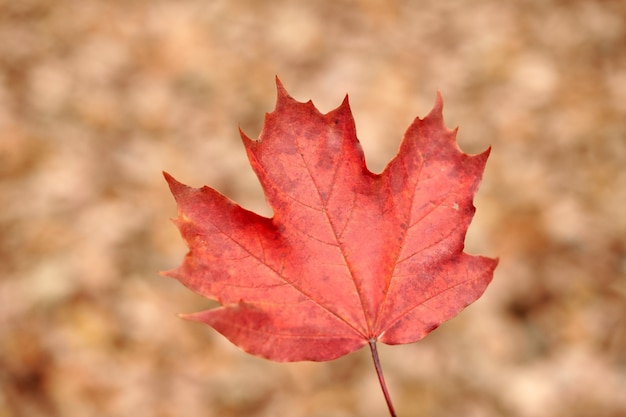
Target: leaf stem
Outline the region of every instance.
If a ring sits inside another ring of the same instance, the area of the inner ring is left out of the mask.
[[[390,417],[397,417],[387,388],[382,370],[380,363],[375,339],[369,339],[369,344],[377,375],[390,413]]]

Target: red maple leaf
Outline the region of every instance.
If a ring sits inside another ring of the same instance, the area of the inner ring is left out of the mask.
[[[242,208],[211,188],[190,188],[165,175],[180,210],[175,222],[190,249],[181,266],[166,273],[202,296],[219,301],[221,307],[183,317],[208,324],[246,352],[277,361],[330,360],[354,351],[369,343],[375,355],[375,343],[398,344],[416,342],[478,298],[491,280],[497,260],[463,253],[464,238],[474,212],[473,200],[490,150],[477,155],[463,154],[456,142],[456,130],[448,130],[443,124],[441,95],[428,116],[416,119],[406,132],[398,153],[380,175],[367,170],[347,98],[337,109],[323,115],[311,104],[294,101],[277,79],[278,97],[275,110],[266,116],[261,136],[255,141],[241,134],[249,159],[275,215],[269,219]]]

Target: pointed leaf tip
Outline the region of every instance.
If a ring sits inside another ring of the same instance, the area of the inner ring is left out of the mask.
[[[279,103],[282,99],[287,98],[291,98],[291,97],[278,77],[277,75],[275,79],[276,83],[277,93]]]
[[[253,139],[248,136],[242,129],[240,125],[238,128],[239,133],[241,138],[244,143],[253,141]]]
[[[199,321],[199,320],[194,313],[180,313],[176,315],[179,317],[179,318],[191,321]]]
[[[346,94],[340,106],[340,108],[342,108],[347,107],[345,108],[350,109],[349,98],[348,94]]]
[[[164,171],[163,170],[163,175],[170,189],[175,196],[181,189],[186,187],[185,185],[179,182],[172,176],[168,173]]]
[[[427,118],[432,118],[443,119],[443,98],[441,92],[437,89],[435,103],[432,109],[426,117]]]
[[[160,271],[159,270],[158,274],[165,277],[177,279],[178,275],[179,276],[178,272],[178,268],[173,268],[175,269],[171,269]],[[171,220],[175,223],[176,222],[175,219],[173,219]]]

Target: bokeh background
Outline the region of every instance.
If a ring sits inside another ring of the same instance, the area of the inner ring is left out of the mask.
[[[256,138],[275,101],[274,75],[279,75],[289,92],[300,101],[312,99],[321,111],[330,111],[348,94],[369,167],[378,173],[395,153],[403,133],[415,116],[428,114],[438,89],[444,94],[446,125],[460,128],[458,141],[470,154],[494,146],[476,202],[477,213],[467,238],[467,252],[501,257],[494,281],[479,301],[417,344],[380,348],[385,373],[399,416],[626,417],[626,3],[620,0],[425,1],[343,0],[326,1],[188,0],[1,0],[0,5],[0,417],[351,416],[385,416],[387,412],[367,349],[326,363],[273,363],[244,354],[206,326],[181,320],[175,314],[202,310],[212,304],[157,273],[178,266],[187,249],[169,220],[177,211],[160,172],[164,169],[191,186],[212,185],[247,208],[269,215],[261,190],[247,162],[236,127]]]

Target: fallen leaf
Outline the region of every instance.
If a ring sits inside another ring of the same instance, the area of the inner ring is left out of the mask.
[[[477,155],[463,154],[456,142],[456,130],[447,130],[442,119],[442,97],[438,94],[434,109],[423,119],[417,118],[405,133],[399,152],[380,175],[367,170],[347,98],[337,109],[322,115],[311,102],[296,102],[277,79],[278,97],[275,110],[267,115],[258,141],[241,134],[248,156],[274,214],[270,219],[242,208],[210,187],[191,188],[164,174],[178,205],[179,216],[175,221],[190,250],[180,267],[166,273],[202,296],[219,302],[222,306],[183,317],[208,324],[246,352],[277,361],[328,361],[374,343],[399,344],[416,342],[478,298],[491,280],[497,260],[463,253],[464,238],[475,209],[472,203],[490,150]]]

